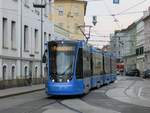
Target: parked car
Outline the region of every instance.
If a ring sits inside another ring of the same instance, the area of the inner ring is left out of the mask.
[[[144,71],[144,75],[143,78],[150,78],[150,69],[148,69]]]
[[[134,70],[127,71],[126,74],[128,76],[135,76],[139,77],[140,75],[140,71],[137,69],[132,69]]]

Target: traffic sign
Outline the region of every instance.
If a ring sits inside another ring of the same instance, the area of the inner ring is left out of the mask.
[[[113,0],[113,4],[119,4],[120,0]]]

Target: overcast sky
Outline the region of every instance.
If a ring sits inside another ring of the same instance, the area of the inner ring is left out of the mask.
[[[111,32],[112,34],[114,30],[122,29],[125,28],[133,22],[137,20],[143,15],[142,11],[147,10],[150,5],[150,0],[120,0],[120,4],[113,4],[113,0],[89,0],[87,7],[87,11],[85,20],[87,25],[92,25],[92,17],[93,15],[97,16],[97,21],[98,21],[97,25],[93,27],[92,31],[92,35],[93,34],[97,36],[90,39],[95,40],[109,40],[109,36]],[[107,43],[102,42],[100,43],[99,41],[98,45],[102,46],[103,45]],[[117,15],[113,18],[112,16],[109,16],[113,14]],[[117,21],[118,22],[114,22],[115,18]],[[103,37],[104,36],[106,37]]]

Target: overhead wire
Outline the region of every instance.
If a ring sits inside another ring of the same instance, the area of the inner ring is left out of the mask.
[[[116,15],[112,14],[107,4],[106,5],[106,1],[104,0],[103,3],[104,1],[104,5],[106,9],[110,15],[113,19],[113,20],[119,28],[121,28],[120,24],[118,22],[120,21],[114,16]]]
[[[148,0],[144,0],[142,1],[141,1],[134,5],[124,10],[123,10],[116,15],[119,15],[123,13],[136,7],[139,5],[140,5]]]

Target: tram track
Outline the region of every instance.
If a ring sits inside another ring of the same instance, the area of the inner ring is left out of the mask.
[[[62,103],[61,101],[57,101],[59,104],[72,111],[79,113],[84,113],[80,111],[71,107],[67,105]],[[62,99],[62,101],[63,101],[63,100]]]
[[[84,113],[79,110],[69,106],[63,103],[62,101],[66,100],[64,99],[54,99],[54,101],[46,104],[44,104],[39,107],[26,112],[24,113],[35,113],[40,109],[45,108],[43,107],[54,105],[52,104],[57,104],[57,103],[64,107],[64,108],[68,108],[67,109],[77,113]],[[52,98],[51,96],[50,98]],[[47,99],[49,99],[48,97]]]

